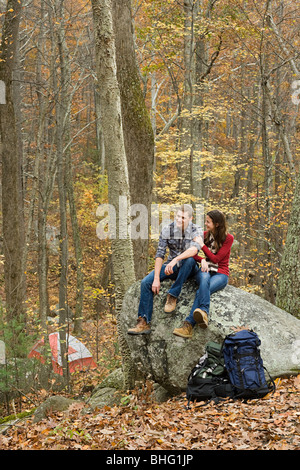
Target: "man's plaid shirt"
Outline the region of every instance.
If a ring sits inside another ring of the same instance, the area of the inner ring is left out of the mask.
[[[173,222],[162,229],[159,239],[158,246],[155,258],[163,258],[164,260],[167,248],[169,248],[169,255],[167,261],[167,263],[177,256],[182,253],[189,248],[193,246],[197,247],[198,251],[200,250],[200,245],[192,240],[198,236],[203,236],[203,230],[198,226],[190,222],[184,233],[177,226],[175,222]]]

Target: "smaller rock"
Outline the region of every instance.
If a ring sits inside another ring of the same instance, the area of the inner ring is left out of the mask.
[[[74,403],[74,400],[66,398],[62,396],[54,396],[49,398],[37,408],[34,414],[33,422],[35,423],[40,421],[46,418],[49,413],[59,411],[66,411],[70,406],[70,405]]]
[[[168,392],[165,388],[158,384],[154,384],[153,386],[155,399],[157,403],[162,403],[166,401],[170,398],[170,396]]]
[[[122,396],[119,390],[109,387],[102,387],[100,383],[100,386],[96,387],[95,391],[87,402],[88,408],[94,410],[97,408],[102,408],[106,406],[112,407],[120,404]]]
[[[87,401],[87,407],[84,411],[85,413],[89,409],[93,410],[97,408],[101,408],[105,406],[112,406],[119,405],[121,401],[122,396],[122,392],[124,388],[124,378],[122,368],[118,368],[109,374],[93,391],[91,397]]]

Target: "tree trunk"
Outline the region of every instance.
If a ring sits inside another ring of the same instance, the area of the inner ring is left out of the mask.
[[[278,279],[278,287],[276,299],[277,306],[287,311],[300,319],[300,271],[299,267],[300,259],[300,174],[298,178],[289,222],[287,235],[284,250],[280,267],[280,271]]]
[[[24,312],[25,286],[25,266],[23,266],[24,232],[24,218],[22,198],[22,182],[20,153],[13,98],[13,74],[16,61],[16,49],[18,42],[18,35],[22,4],[19,0],[8,0],[2,34],[2,40],[0,56],[0,79],[5,85],[5,102],[0,105],[0,129],[2,148],[2,200],[4,255],[5,259],[4,266],[6,302],[7,314],[11,317],[17,316],[21,317]]]
[[[198,13],[199,4],[199,0],[184,0],[184,87],[184,92],[182,108],[182,114],[180,118],[181,135],[180,142],[180,150],[182,154],[181,160],[179,163],[179,187],[182,192],[191,196],[193,193],[193,152],[194,148],[193,143],[193,112],[195,85],[195,35],[194,26],[196,17]]]
[[[214,6],[215,2],[210,2],[206,9],[200,0],[184,0],[184,65],[185,69],[184,82],[183,112],[180,119],[181,129],[181,144],[180,149],[182,153],[182,161],[179,166],[180,178],[180,184],[182,192],[189,194],[193,199],[193,201],[198,200],[208,199],[208,182],[203,180],[202,176],[203,172],[201,157],[201,153],[205,145],[205,132],[207,132],[207,124],[201,115],[197,116],[197,108],[201,110],[204,104],[204,97],[206,89],[206,85],[205,81],[219,55],[222,42],[221,34],[219,37],[219,44],[216,51],[209,57],[208,51],[209,41],[204,33],[200,33],[197,27],[203,18],[205,22],[209,20]]]
[[[144,221],[150,226],[150,220],[153,180],[154,152],[154,137],[150,117],[146,107],[139,76],[136,60],[133,36],[133,31],[131,8],[131,0],[112,0],[113,11],[117,72],[117,78],[120,92],[123,130],[126,156],[129,176],[130,199],[132,204],[143,204],[147,209],[148,218]],[[134,254],[136,279],[142,279],[148,272],[149,229],[146,238],[136,238],[132,239]]]
[[[76,301],[74,323],[74,334],[81,334],[82,330],[83,301],[84,283],[84,278],[82,262],[83,260],[80,233],[77,215],[77,211],[74,191],[71,156],[69,150],[67,150],[66,161],[66,180],[71,220],[73,236],[76,264]]]
[[[129,208],[130,203],[128,170],[127,166],[123,133],[120,95],[117,78],[115,47],[113,29],[111,0],[92,0],[93,15],[94,19],[95,35],[97,78],[101,105],[101,117],[104,139],[108,179],[108,190],[109,202],[116,210],[117,227],[119,227],[120,214],[118,209],[120,196],[126,199]],[[118,232],[116,238],[111,239],[112,249],[112,258],[116,296],[116,309],[120,348],[122,356],[125,381],[125,386],[131,388],[134,382],[130,354],[122,337],[119,326],[119,315],[124,295],[128,288],[135,281],[133,254],[131,239],[127,236],[122,237]]]
[[[39,35],[36,67],[37,87],[37,95],[39,106],[38,126],[37,135],[37,150],[35,160],[35,168],[31,198],[32,212],[34,209],[36,194],[38,194],[38,267],[39,289],[39,312],[42,329],[47,337],[47,317],[49,313],[49,304],[47,278],[48,270],[48,259],[46,233],[47,215],[47,202],[45,198],[45,193],[46,181],[43,143],[46,111],[46,101],[42,89],[43,84],[42,75],[42,62],[45,51],[44,25],[45,17],[45,4],[42,0],[40,14],[41,18]]]
[[[66,52],[65,37],[64,0],[57,0],[56,5],[58,17],[60,21],[57,30],[57,39],[59,56],[60,74],[60,92],[57,98],[56,107],[56,146],[58,167],[57,170],[57,178],[59,201],[60,223],[60,268],[59,291],[59,331],[63,374],[65,385],[69,384],[68,351],[67,337],[68,325],[67,285],[68,273],[68,248],[67,211],[67,197],[68,193],[66,152],[64,150],[65,137],[67,118],[69,110],[68,102],[68,98],[70,78],[67,62],[68,61]]]
[[[270,230],[271,222],[271,213],[272,169],[272,162],[269,144],[269,135],[267,122],[269,114],[267,100],[266,83],[265,77],[262,77],[262,149],[265,171],[265,199],[264,230],[266,259],[269,266],[271,266],[271,234]],[[269,273],[266,273],[264,283],[265,297],[269,302],[274,302],[275,298],[274,299],[273,281],[272,276],[268,276]]]

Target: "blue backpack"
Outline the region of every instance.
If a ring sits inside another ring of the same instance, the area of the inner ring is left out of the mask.
[[[225,365],[229,378],[234,390],[234,394],[235,398],[243,398],[247,399],[256,398],[260,398],[275,390],[275,385],[266,368],[264,367],[259,348],[261,342],[258,336],[254,331],[248,330],[242,330],[226,336],[223,343],[223,353]],[[268,373],[270,381],[268,383],[265,376],[265,371]]]

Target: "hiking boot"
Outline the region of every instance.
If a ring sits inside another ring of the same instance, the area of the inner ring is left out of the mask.
[[[177,300],[176,297],[172,296],[173,295],[168,294],[164,310],[165,310],[166,313],[170,313],[174,311],[175,309]]]
[[[192,332],[193,328],[191,324],[189,322],[185,321],[184,322],[182,326],[182,327],[174,329],[173,334],[184,338],[191,338],[192,336]]]
[[[199,308],[196,308],[193,313],[193,317],[197,324],[202,328],[207,328],[208,324],[208,318],[207,313]]]
[[[136,325],[134,328],[128,330],[128,334],[133,335],[139,335],[146,334],[150,334],[151,332],[150,324],[147,323],[145,318],[143,317],[139,317]]]

